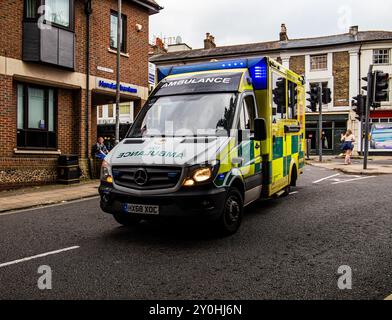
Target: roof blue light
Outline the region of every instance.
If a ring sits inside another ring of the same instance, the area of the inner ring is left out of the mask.
[[[262,90],[267,88],[267,59],[262,57],[257,58],[232,60],[228,60],[217,62],[212,62],[200,64],[193,64],[181,66],[174,66],[158,68],[158,81],[160,81],[166,77],[170,75],[174,75],[195,72],[233,69],[248,68],[252,81],[255,90]]]

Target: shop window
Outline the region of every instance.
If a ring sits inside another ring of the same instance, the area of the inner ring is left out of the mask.
[[[314,55],[310,57],[311,61],[311,71],[315,71],[326,70],[328,69],[328,65],[327,64],[328,58],[327,54],[322,54],[324,55]]]
[[[108,105],[108,118],[113,118],[114,116],[114,109],[113,104],[109,104],[111,105]]]
[[[118,45],[117,44],[117,37],[118,13],[114,11],[111,11],[110,16],[110,48],[114,50],[117,50]],[[122,27],[120,41],[120,48],[121,52],[125,53],[126,51],[127,28],[127,18],[126,16],[122,14],[121,17]]]
[[[129,104],[124,104],[126,105],[120,105],[120,115],[125,115],[129,116],[131,112],[131,109]]]
[[[54,90],[50,88],[40,87],[29,85],[18,84],[17,89],[17,146],[21,148],[45,148],[54,149],[57,145],[55,129],[56,115],[56,107],[55,94]]]

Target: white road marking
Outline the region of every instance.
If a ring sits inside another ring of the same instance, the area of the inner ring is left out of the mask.
[[[367,176],[365,177],[355,178],[353,179],[345,180],[332,183],[332,185],[334,185],[338,184],[351,182],[356,181],[372,178],[374,178],[374,176]]]
[[[292,195],[300,193],[297,191],[295,191],[288,194]]]
[[[384,299],[387,300],[388,300],[392,301],[392,293],[391,295]]]
[[[318,183],[332,178],[335,177],[339,176],[341,174],[337,173],[339,174],[336,174],[323,178],[313,182],[313,184],[317,184]]]
[[[39,258],[60,253],[67,251],[74,250],[80,248],[80,246],[72,246],[74,247],[70,247],[53,251],[40,254],[33,256],[27,257],[20,259],[4,263],[0,264],[0,268],[15,264],[17,264],[23,262],[28,261]]]

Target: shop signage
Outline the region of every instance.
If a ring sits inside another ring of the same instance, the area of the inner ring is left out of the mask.
[[[116,83],[103,80],[99,80],[98,83],[98,87],[101,88],[112,90],[116,90]],[[137,89],[128,85],[126,85],[120,84],[120,90],[121,92],[130,93],[137,93]]]

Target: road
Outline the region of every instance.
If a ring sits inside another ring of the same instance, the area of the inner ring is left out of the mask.
[[[164,225],[146,221],[133,230],[118,226],[112,217],[101,212],[96,199],[25,211],[0,216],[0,299],[253,299],[384,299],[392,293],[392,217],[391,200],[392,176],[362,177],[349,176],[314,167],[308,167],[291,196],[256,203],[248,207],[239,233],[229,238],[218,238],[204,225]],[[52,290],[38,290],[38,269],[43,264],[52,269]],[[352,271],[352,290],[338,289],[338,267],[348,265]],[[33,256],[59,250],[48,255]],[[19,260],[28,257],[35,257],[30,260]]]

